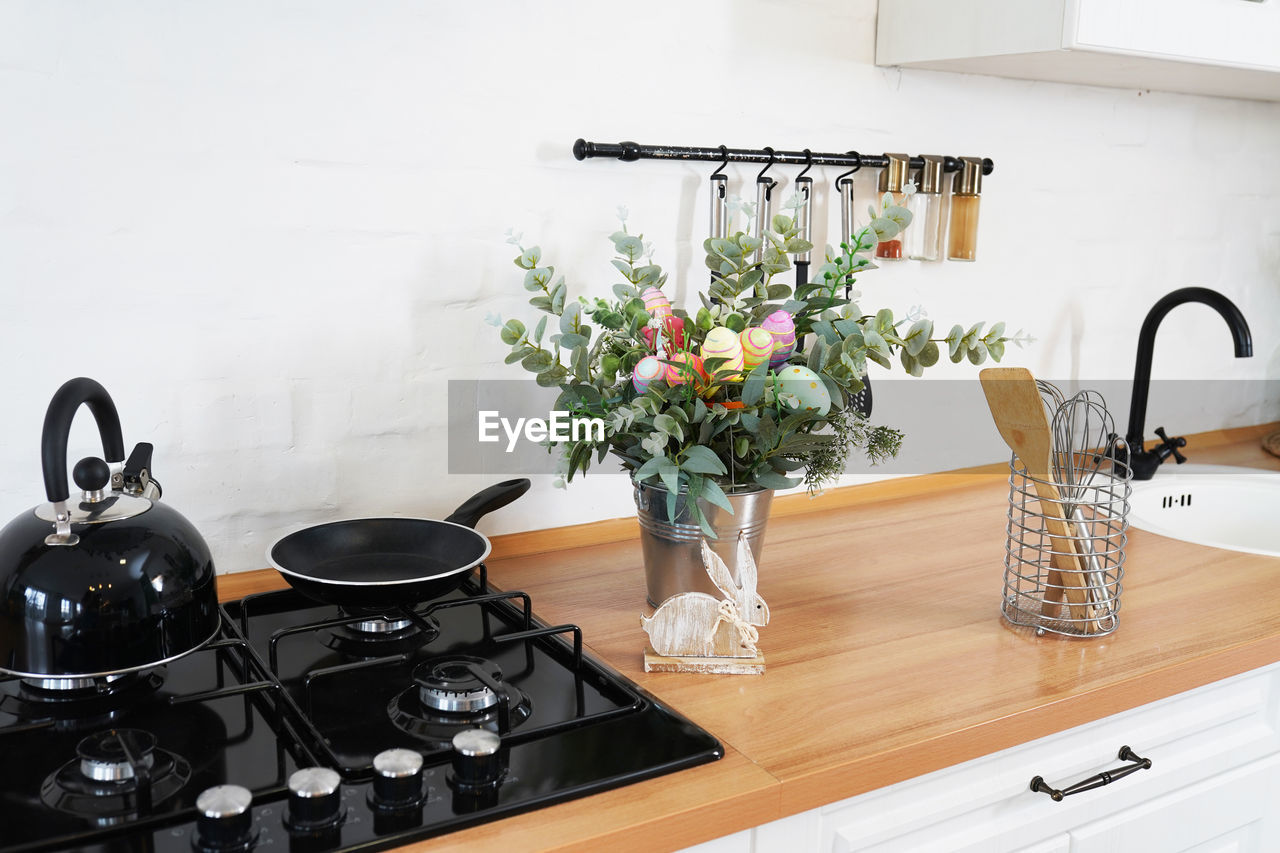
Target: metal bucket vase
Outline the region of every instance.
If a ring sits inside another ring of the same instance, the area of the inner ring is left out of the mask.
[[[721,599],[723,593],[712,584],[702,563],[700,543],[705,536],[694,518],[685,493],[678,495],[674,521],[669,521],[667,513],[667,490],[660,485],[638,484],[633,482],[645,571],[648,603],[655,607],[675,593],[699,590]],[[755,562],[759,565],[763,548],[765,529],[771,506],[774,490],[756,488],[727,494],[733,514],[699,498],[698,505],[718,539],[708,540],[714,552],[724,560],[737,583],[741,580],[735,551],[739,533],[744,531]]]

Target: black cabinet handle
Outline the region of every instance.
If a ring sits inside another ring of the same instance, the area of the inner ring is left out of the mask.
[[[1054,801],[1061,801],[1064,797],[1103,786],[1143,769],[1150,769],[1153,761],[1136,755],[1128,745],[1121,747],[1118,754],[1119,760],[1134,762],[1115,769],[1099,773],[1063,789],[1056,789],[1046,783],[1040,775],[1031,780],[1030,787],[1032,791],[1047,793]]]

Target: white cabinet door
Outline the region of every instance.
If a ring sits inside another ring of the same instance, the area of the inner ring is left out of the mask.
[[[1280,2],[1241,0],[879,0],[877,64],[1118,87],[1196,93],[1280,101]]]
[[[1064,21],[1065,47],[1168,59],[1213,65],[1275,71],[1280,70],[1280,3],[1242,0],[1077,0],[1073,5],[1074,21],[1069,17]]]

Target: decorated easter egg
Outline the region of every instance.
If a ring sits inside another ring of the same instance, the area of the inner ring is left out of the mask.
[[[787,312],[780,309],[772,313],[762,322],[761,327],[771,333],[774,339],[774,349],[770,359],[770,365],[776,369],[780,365],[786,362],[795,349],[796,342],[795,327],[791,317]]]
[[[646,356],[637,363],[633,373],[632,382],[637,393],[644,394],[651,383],[664,375],[666,366],[656,356]]]
[[[699,379],[705,379],[706,375],[703,367],[702,360],[698,356],[683,352],[677,352],[668,359],[669,363],[665,365],[664,377],[669,386],[684,384],[688,375],[687,371],[681,368],[680,364],[688,363],[696,373]]]
[[[741,347],[744,357],[744,368],[749,372],[762,362],[768,360],[772,354],[774,347],[774,339],[772,333],[765,329],[758,327],[743,329],[739,337]]]
[[[701,348],[701,355],[704,361],[710,358],[721,358],[728,359],[714,372],[723,378],[738,379],[744,366],[744,354],[738,335],[727,327],[715,327],[709,331]]]
[[[795,397],[797,401],[787,401],[790,406],[801,411],[811,411],[823,416],[829,411],[831,404],[830,394],[821,378],[809,368],[796,365],[789,365],[777,372],[776,387],[779,392]]]
[[[672,314],[670,302],[665,295],[659,288],[650,286],[641,293],[645,308],[651,317],[661,319]]]

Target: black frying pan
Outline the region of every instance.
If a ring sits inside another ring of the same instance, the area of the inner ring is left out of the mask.
[[[267,558],[293,587],[314,600],[347,608],[386,610],[435,598],[455,590],[490,553],[490,541],[472,528],[481,517],[514,501],[530,488],[529,479],[517,479],[496,484],[472,496],[444,521],[407,518],[374,518],[337,521],[310,527],[285,536],[268,548]]]

